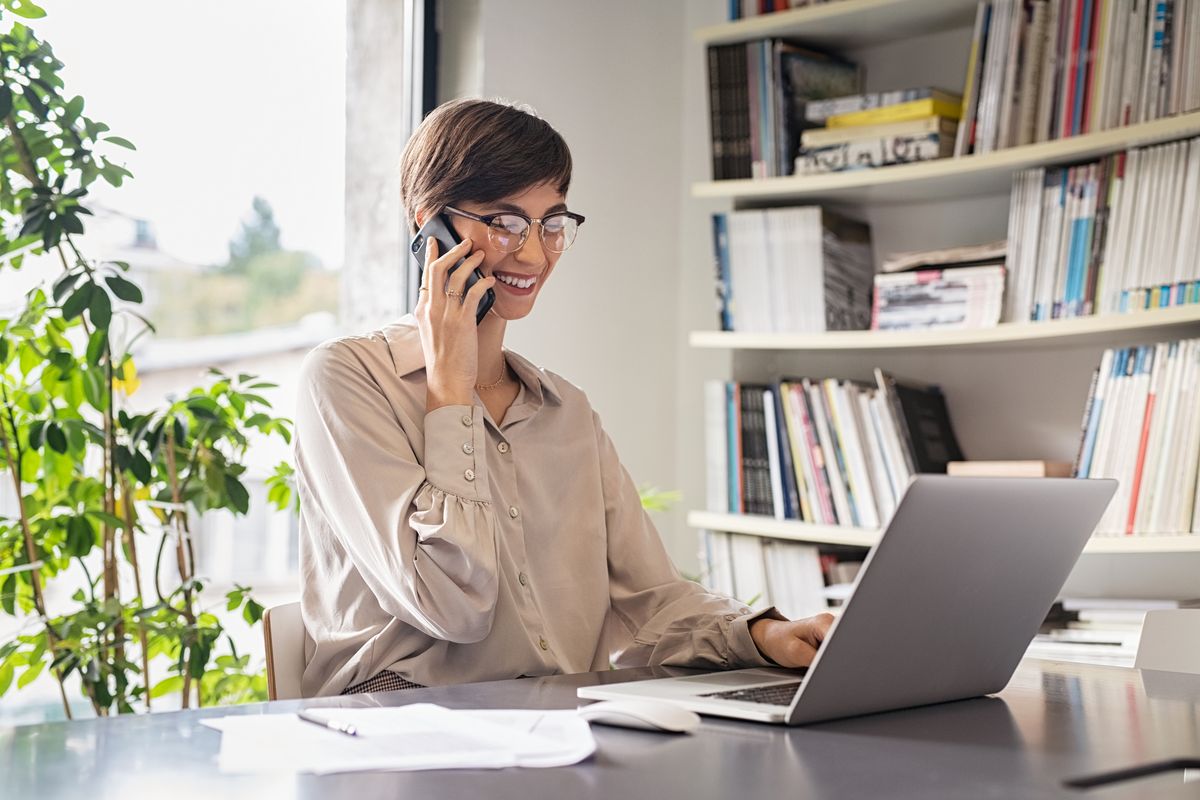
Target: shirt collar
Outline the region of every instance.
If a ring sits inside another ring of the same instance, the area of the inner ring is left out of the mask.
[[[419,331],[414,315],[408,314],[383,327],[381,332],[387,344],[398,376],[405,376],[425,368],[424,353],[421,344]],[[547,397],[561,405],[562,397],[554,382],[546,372],[515,352],[506,349],[505,354],[509,364],[525,386],[539,397]]]

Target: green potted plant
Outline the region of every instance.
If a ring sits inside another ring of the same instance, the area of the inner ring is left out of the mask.
[[[84,98],[67,94],[53,50],[17,18],[37,18],[45,12],[27,0],[0,1],[0,270],[19,270],[27,255],[55,257],[62,269],[52,284],[31,290],[16,315],[0,316],[0,474],[18,498],[16,515],[0,516],[0,611],[26,622],[14,640],[0,643],[0,695],[27,685],[46,670],[58,681],[65,714],[72,716],[65,682],[76,675],[96,716],[150,709],[155,698],[177,691],[182,706],[265,699],[265,679],[236,648],[207,602],[197,574],[192,533],[197,515],[216,509],[245,514],[250,501],[243,460],[252,434],[290,438],[290,421],[275,416],[262,392],[272,385],[249,374],[228,375],[213,369],[208,382],[151,411],[129,412],[126,399],[137,383],[131,346],[154,328],[136,310],[143,293],[127,276],[125,263],[92,260],[83,251],[89,187],[99,179],[117,187],[130,175],[114,154],[134,146],[84,114]],[[219,601],[254,625],[263,612],[245,587],[238,586]],[[291,468],[282,463],[268,481],[270,501],[283,509],[292,505]],[[85,577],[66,608],[49,607],[46,588],[78,577]]]

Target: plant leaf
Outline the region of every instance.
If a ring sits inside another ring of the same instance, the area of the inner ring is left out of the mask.
[[[63,318],[69,320],[79,316],[90,303],[92,294],[96,288],[93,284],[89,282],[78,288],[74,292],[61,307]]]
[[[124,278],[116,275],[105,277],[105,281],[112,290],[114,295],[120,299],[128,302],[139,303],[143,303],[143,295],[141,290],[136,285]]]
[[[66,453],[67,449],[67,440],[65,434],[62,429],[57,423],[51,422],[46,426],[46,441],[49,447],[54,451],[60,454]]]
[[[89,307],[90,317],[93,324],[98,328],[107,328],[111,320],[112,310],[111,301],[106,291],[96,286],[90,298]]]
[[[249,505],[249,497],[248,492],[244,485],[236,478],[226,473],[224,480],[225,489],[231,505],[235,510],[243,514],[247,513]]]

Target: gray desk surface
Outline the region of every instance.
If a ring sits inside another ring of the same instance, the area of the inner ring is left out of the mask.
[[[575,707],[577,686],[661,674],[665,671],[637,670],[520,680],[309,701],[294,701],[0,729],[0,795],[7,797],[70,797],[176,800],[195,797],[220,800],[287,798],[572,798],[858,798],[875,796],[925,798],[1150,798],[1200,797],[1200,782],[1186,782],[1181,771],[1090,791],[1063,788],[1064,779],[1171,758],[1200,756],[1200,678],[1143,673],[1130,669],[1026,661],[999,696],[791,729],[707,717],[697,734],[682,737],[596,726],[597,754],[577,766],[558,769],[403,773],[362,773],[327,776],[224,776],[215,767],[220,734],[197,723],[201,716],[293,710],[305,705],[392,705],[431,701],[451,707]]]

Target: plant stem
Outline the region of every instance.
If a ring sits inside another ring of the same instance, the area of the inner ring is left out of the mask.
[[[133,570],[137,605],[140,608],[144,607],[144,601],[137,552],[134,522],[134,497],[130,490],[128,482],[123,472],[118,472],[123,501],[129,559]],[[147,711],[151,710],[151,702],[150,693],[151,683],[148,656],[148,645],[144,621],[139,618],[138,630],[142,659],[143,674],[145,689],[145,703]]]
[[[18,157],[19,172],[34,186],[39,187],[44,186],[26,142],[17,125],[14,115],[10,112],[5,118],[5,122],[12,136],[12,140]]]
[[[18,512],[28,561],[31,566],[29,571],[36,609],[45,621],[49,648],[53,660],[57,655],[58,637],[50,621],[41,584],[40,570],[34,566],[37,560],[37,552],[24,502],[20,472],[20,455],[15,461],[13,451],[10,447],[7,426],[0,420],[0,445],[8,462],[13,481],[18,507]],[[17,429],[13,412],[6,387],[0,386],[0,390],[14,440],[17,436]],[[60,669],[54,671],[59,684],[65,715],[68,720],[73,719],[63,685],[64,678]],[[14,441],[18,454],[20,451],[19,441]]]
[[[176,553],[178,570],[183,586],[184,605],[183,612],[189,627],[194,628],[195,618],[192,608],[192,594],[190,582],[192,575],[188,562],[184,542],[187,535],[186,518],[180,509],[181,496],[175,456],[174,419],[170,418],[163,421],[166,427],[167,441],[166,456],[173,503],[172,518],[177,528]],[[191,674],[185,653],[184,685],[182,691],[182,708],[188,708],[191,691]]]

